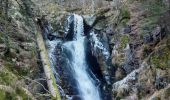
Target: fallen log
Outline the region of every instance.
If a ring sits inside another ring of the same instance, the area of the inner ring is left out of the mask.
[[[47,51],[45,47],[45,45],[42,34],[40,33],[42,32],[38,32],[36,33],[37,39],[37,43],[39,50],[42,63],[45,75],[47,79],[48,88],[52,96],[57,100],[61,100],[60,94],[57,86],[55,78],[50,66],[50,63]]]

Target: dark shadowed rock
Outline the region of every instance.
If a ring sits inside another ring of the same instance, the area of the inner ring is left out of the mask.
[[[126,26],[128,27],[124,28],[124,33],[130,33],[131,31],[131,26]]]
[[[165,36],[165,32],[164,28],[163,28],[159,26],[157,26],[152,32],[151,34],[153,35],[153,38],[155,42],[159,41],[160,40]]]
[[[144,43],[149,44],[147,43],[151,43],[155,44],[161,40],[166,34],[165,33],[165,29],[159,26],[158,26],[149,34],[144,35]]]
[[[143,39],[144,37],[144,43],[147,43],[145,44],[153,42],[153,37],[149,34],[145,34],[147,35],[144,35]]]

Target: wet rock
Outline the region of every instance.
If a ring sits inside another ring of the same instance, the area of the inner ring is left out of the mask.
[[[98,22],[94,25],[94,29],[99,30],[104,30],[102,29],[106,28],[106,21],[104,20],[105,18],[104,16],[101,20],[97,21]]]
[[[74,29],[74,15],[69,15],[71,16],[67,16],[65,22],[64,23],[63,30],[58,31],[60,32],[58,33],[63,34],[64,37],[68,39],[73,38],[74,33],[73,35],[74,31],[73,33]]]
[[[47,35],[47,38],[51,41],[57,39],[64,39],[66,37],[67,33],[65,32],[61,32],[60,30],[57,32],[51,33]]]
[[[58,22],[53,22],[53,21],[51,22],[46,19],[47,18],[43,18],[41,19],[42,23],[42,29],[43,29],[45,34],[47,34],[45,38],[49,39],[51,41],[55,39],[65,39],[70,40],[72,39],[74,34],[72,34],[74,30],[74,21],[73,23],[74,19],[74,15],[68,15],[64,14],[63,16],[59,16],[59,19],[57,16],[58,21],[57,19]],[[56,21],[55,19],[54,21]]]
[[[108,84],[110,83],[109,67],[109,63],[107,62],[109,59],[110,54],[108,48],[109,47],[107,41],[107,37],[101,34],[100,33],[99,31],[95,31],[94,33],[94,31],[90,33],[90,39],[91,47],[92,55],[96,57],[97,59],[98,64],[99,62],[100,68],[104,77]]]
[[[80,100],[81,98],[81,96],[77,95],[76,95],[72,97],[72,100]]]
[[[86,24],[92,27],[94,24],[96,20],[96,16],[91,15],[93,16],[88,15],[84,15],[83,17]]]
[[[51,41],[54,40],[56,38],[56,36],[52,35],[52,34],[49,34],[47,37]],[[58,36],[57,37],[58,37]]]

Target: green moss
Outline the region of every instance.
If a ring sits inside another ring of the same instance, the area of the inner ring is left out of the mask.
[[[120,45],[119,49],[123,50],[126,46],[127,44],[127,42],[128,44],[130,40],[128,35],[123,35],[121,38]]]
[[[11,87],[12,90],[8,89],[7,90],[2,88],[0,90],[0,100],[19,100],[17,98],[19,97],[23,100],[32,100],[30,96],[30,95],[27,94],[21,87],[17,87],[13,88],[12,85],[6,85],[7,86]],[[12,84],[13,84],[16,83],[11,81]]]
[[[15,91],[16,92],[8,92],[1,90],[0,91],[0,100],[18,100],[17,97],[23,98],[21,99],[24,100],[33,100],[25,93],[26,92],[17,87]]]
[[[51,96],[52,98],[52,100],[61,100],[60,94],[57,86],[55,77],[53,75],[51,76],[52,78],[53,83],[52,83],[56,91],[56,97]]]
[[[122,17],[123,18],[130,19],[130,13],[127,7],[122,7],[121,11],[120,9],[120,14]]]
[[[130,17],[130,13],[127,7],[125,6],[123,6],[120,10],[120,24],[124,26],[126,26],[126,23],[129,21]]]
[[[17,98],[17,94],[15,93],[10,93],[6,92],[6,99],[4,100],[19,100]]]
[[[17,77],[11,72],[5,69],[4,68],[2,72],[0,72],[0,83],[3,84],[9,85],[14,83],[17,79]]]
[[[25,92],[25,91],[19,88],[16,89],[16,94],[20,96],[20,98],[21,96],[23,100],[31,100],[31,99]]]
[[[19,100],[17,98],[17,94],[13,92],[10,93],[2,90],[0,90],[0,100]]]
[[[4,91],[0,90],[0,100],[5,100],[5,98],[6,96]]]
[[[11,59],[12,58],[7,57],[10,58],[6,60],[9,62],[5,62],[5,65],[8,70],[14,74],[20,76],[26,76],[30,74],[29,71],[30,73],[30,68],[32,67],[28,66],[16,66],[16,62],[12,62]]]
[[[152,16],[150,17],[145,18],[141,21],[140,25],[141,23],[140,29],[141,37],[143,38],[146,34],[150,34],[154,28],[159,24],[157,24],[158,22],[159,16]]]
[[[150,60],[152,64],[153,64],[158,68],[164,69],[169,68],[170,68],[170,49],[166,47],[164,48],[159,50],[152,55]]]

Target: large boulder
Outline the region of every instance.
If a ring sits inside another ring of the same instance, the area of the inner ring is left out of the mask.
[[[99,9],[98,11],[95,11],[97,12],[92,15],[85,15],[83,16],[85,23],[86,24],[91,27],[92,27],[97,30],[101,30],[107,27],[105,27],[106,25],[106,16],[108,15],[106,15],[110,10],[110,8],[103,8]]]
[[[84,15],[83,17],[86,24],[92,27],[94,23],[96,20],[96,16],[92,15]]]

